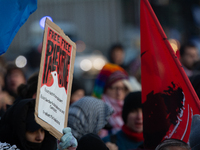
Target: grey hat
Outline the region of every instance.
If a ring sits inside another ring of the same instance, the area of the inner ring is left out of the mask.
[[[192,150],[200,150],[200,127],[199,129],[200,123],[200,115],[196,114],[197,115],[194,115],[192,119],[191,130],[189,140],[190,146]]]

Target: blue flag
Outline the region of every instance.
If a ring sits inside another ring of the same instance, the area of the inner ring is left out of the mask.
[[[14,38],[16,34],[20,28],[26,21],[30,15],[31,14],[37,9],[37,0],[0,0],[0,55],[6,52],[9,46]]]

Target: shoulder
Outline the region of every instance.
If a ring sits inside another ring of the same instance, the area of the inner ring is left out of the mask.
[[[107,136],[103,138],[102,139],[104,143],[109,142],[110,142],[110,135]]]
[[[119,130],[116,134],[111,134],[107,136],[102,139],[104,142],[104,143],[109,142],[113,143],[117,143],[117,139],[122,135],[119,134],[121,134]]]

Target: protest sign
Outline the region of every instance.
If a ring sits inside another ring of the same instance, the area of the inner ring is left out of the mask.
[[[74,42],[73,43],[56,24],[47,19],[46,20],[44,34],[41,60],[37,91],[36,103],[35,110],[35,116],[36,122],[58,139],[62,138],[62,130],[67,126],[68,114],[69,103],[71,94],[71,87],[73,75],[75,55],[76,53],[76,46]]]

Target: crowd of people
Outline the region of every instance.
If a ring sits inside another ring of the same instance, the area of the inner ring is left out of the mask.
[[[109,63],[105,64],[97,76],[94,85],[92,95],[85,95],[84,87],[80,83],[73,79],[68,117],[68,127],[64,128],[62,137],[59,141],[37,123],[34,118],[35,102],[38,80],[38,72],[35,73],[26,80],[26,76],[23,70],[12,64],[1,65],[0,70],[0,149],[43,150],[67,149],[74,150],[91,150],[95,149],[100,150],[124,150],[145,149],[143,134],[143,107],[141,99],[141,73],[140,69],[141,65],[139,56],[128,65],[124,65],[125,51],[120,43],[111,46],[110,51]],[[199,77],[200,75],[198,66],[199,60],[198,50],[193,44],[185,44],[180,49],[180,61],[194,88],[199,97],[200,87]],[[155,148],[157,150],[172,150],[176,149],[183,150],[197,150],[199,146],[199,131],[198,126],[200,123],[200,115],[194,115],[192,122],[189,143],[186,143],[178,139],[166,139]]]

